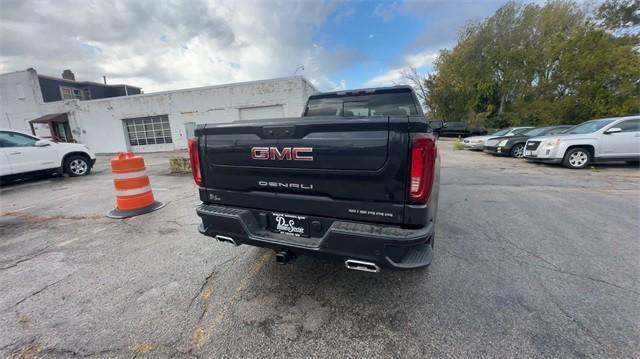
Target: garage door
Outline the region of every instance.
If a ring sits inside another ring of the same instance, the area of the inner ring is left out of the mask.
[[[125,127],[131,150],[135,152],[147,152],[172,150],[174,149],[168,115],[161,115],[159,116],[154,116],[126,119],[124,121]]]
[[[266,119],[273,118],[278,118],[283,117],[283,105],[275,105],[273,106],[267,106],[244,108],[240,108],[240,120]]]

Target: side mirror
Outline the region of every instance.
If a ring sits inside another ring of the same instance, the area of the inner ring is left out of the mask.
[[[432,121],[429,123],[431,128],[434,132],[439,132],[441,129],[446,128],[446,124],[444,121],[438,120],[436,121]]]
[[[622,132],[622,129],[617,127],[613,127],[611,128],[610,128],[603,133],[607,134],[611,134],[615,133]]]
[[[42,147],[49,146],[50,144],[50,142],[46,140],[39,140],[35,142],[34,146],[37,147]]]

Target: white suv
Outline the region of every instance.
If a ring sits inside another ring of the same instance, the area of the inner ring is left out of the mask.
[[[0,129],[0,181],[4,182],[14,178],[22,178],[27,175],[59,173],[65,172],[71,177],[88,175],[96,160],[95,155],[86,145],[70,143],[57,143],[19,132]]]
[[[569,168],[578,169],[585,168],[592,162],[615,161],[625,161],[636,164],[640,161],[640,116],[628,116],[630,117],[607,118],[588,121],[571,128],[561,135],[532,138],[527,141],[524,150],[524,158],[533,161],[552,163],[560,163]]]

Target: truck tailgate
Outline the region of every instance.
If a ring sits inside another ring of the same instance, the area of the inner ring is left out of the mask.
[[[407,191],[408,131],[408,116],[375,116],[345,119],[334,117],[311,117],[250,121],[239,121],[226,124],[200,125],[196,132],[199,139],[202,162],[204,199],[218,198],[214,203],[278,210],[288,210],[295,209],[296,213],[322,215],[344,218],[401,223],[403,205]],[[301,199],[305,200],[305,206],[296,207],[295,203]]]

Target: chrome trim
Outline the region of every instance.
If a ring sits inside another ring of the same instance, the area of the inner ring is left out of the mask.
[[[363,271],[367,272],[376,273],[380,272],[380,269],[375,263],[369,262],[350,259],[345,261],[345,265],[347,269]]]
[[[220,242],[227,242],[232,244],[235,246],[239,246],[231,237],[219,235],[215,235],[215,239]]]

